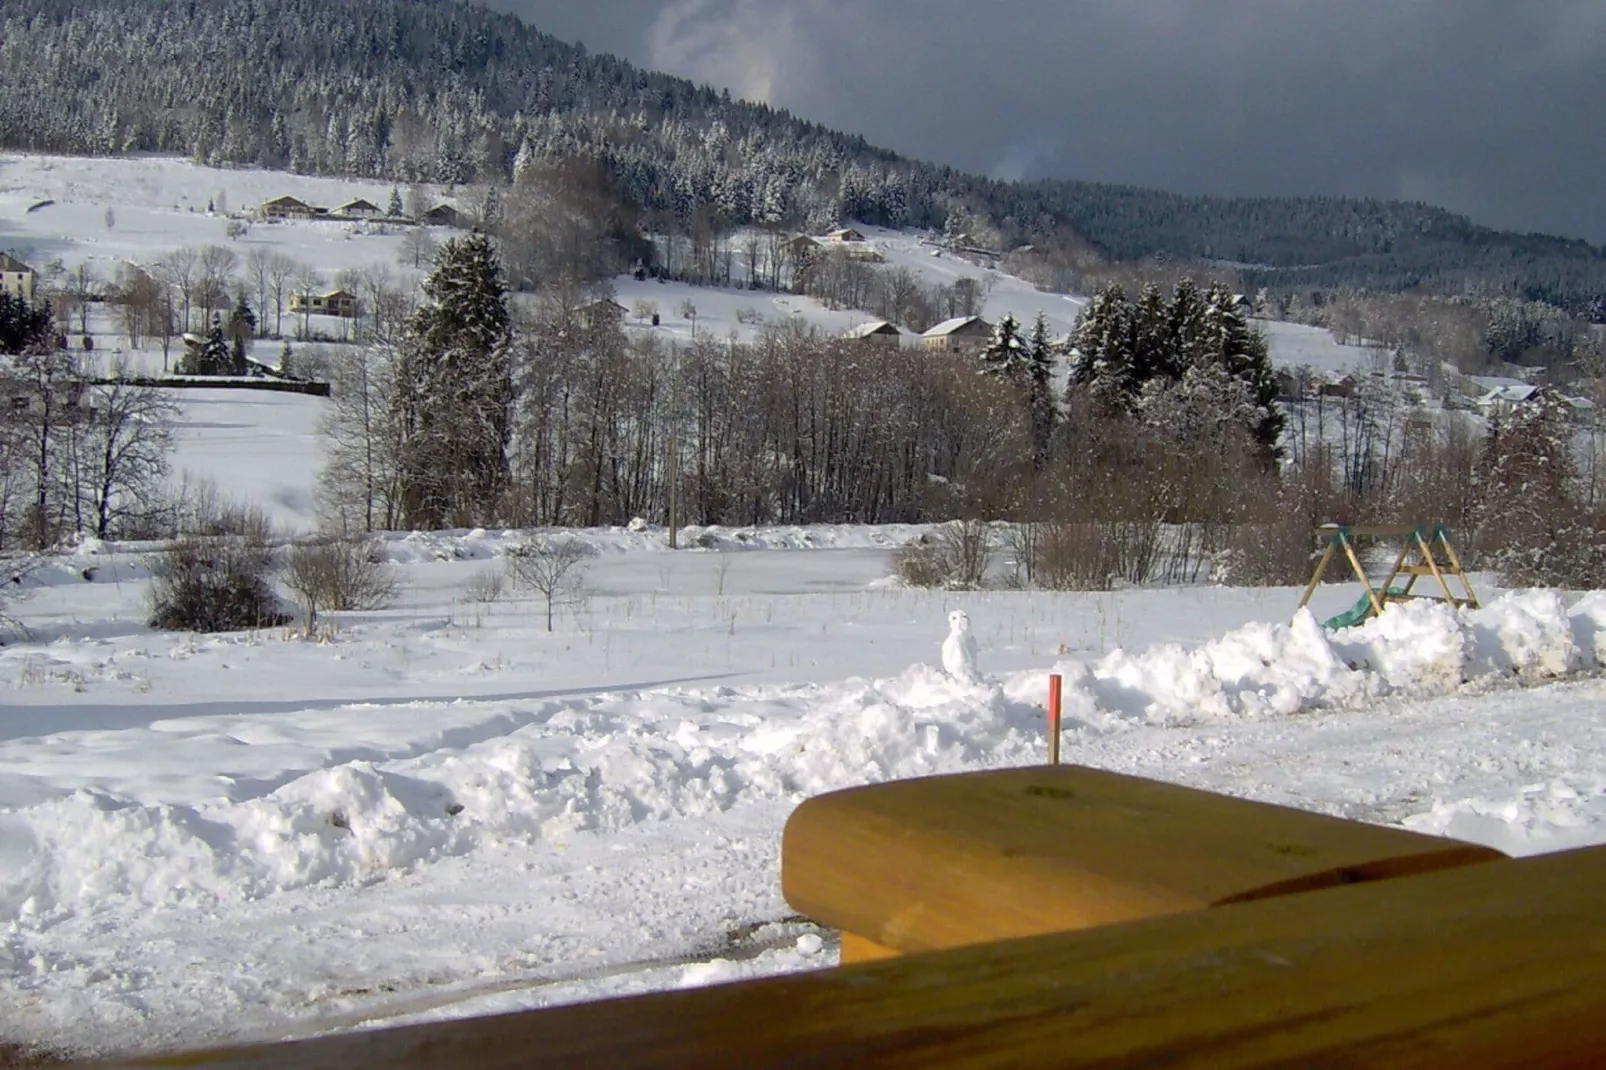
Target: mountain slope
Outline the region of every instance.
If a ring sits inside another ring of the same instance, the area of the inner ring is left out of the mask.
[[[1077,232],[1111,258],[1198,257],[1246,265],[1249,284],[1280,288],[1357,286],[1459,293],[1470,287],[1546,300],[1582,313],[1606,296],[1606,252],[1580,242],[1502,234],[1431,206],[1331,198],[1200,198],[1076,182],[1003,183],[911,160],[776,110],[571,46],[475,3],[405,0],[8,0],[0,11],[0,147],[87,154],[170,151],[210,163],[286,167],[303,172],[449,184],[505,181],[530,164],[578,158],[596,160],[619,198],[689,229],[699,210],[711,224],[757,222],[816,229],[848,217],[880,225],[952,228],[991,243],[1049,242]]]

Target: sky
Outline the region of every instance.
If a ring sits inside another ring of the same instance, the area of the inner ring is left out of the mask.
[[[780,107],[907,154],[1005,178],[1061,177],[1135,184],[1189,193],[1355,195],[1430,201],[1496,227],[1561,234],[1606,244],[1606,3],[1601,0],[592,0],[491,0],[550,34]]]

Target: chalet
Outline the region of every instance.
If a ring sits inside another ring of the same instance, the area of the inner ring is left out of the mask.
[[[448,204],[442,203],[428,210],[424,215],[422,221],[426,224],[456,228],[464,226],[462,216],[456,208]]]
[[[890,322],[875,320],[859,325],[844,333],[843,338],[850,340],[895,346],[901,344],[902,332]]]
[[[789,240],[786,244],[787,251],[795,259],[805,259],[824,251],[821,242],[810,236],[800,234]]]
[[[575,319],[584,330],[603,326],[621,324],[629,309],[611,298],[603,298],[575,308]]]
[[[932,327],[922,335],[922,346],[931,349],[962,350],[980,350],[988,343],[994,330],[993,326],[977,316],[965,316],[951,319]]]
[[[321,214],[321,210],[291,196],[282,196],[264,202],[259,206],[258,213],[263,219],[312,218]]]
[[[332,214],[340,217],[349,218],[367,219],[379,217],[383,214],[380,207],[365,199],[357,198],[334,208]]]
[[[34,298],[37,280],[37,273],[26,264],[4,253],[0,253],[0,292],[31,302]]]
[[[852,228],[841,228],[830,231],[819,240],[825,244],[865,243],[866,239],[862,233]]]
[[[343,290],[336,290],[318,294],[293,294],[290,303],[290,311],[294,313],[335,316],[350,319],[358,317],[358,300],[356,296]]]

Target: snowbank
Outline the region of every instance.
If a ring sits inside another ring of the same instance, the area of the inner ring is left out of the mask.
[[[0,921],[43,924],[53,917],[125,907],[235,902],[313,885],[362,884],[433,861],[497,846],[556,844],[577,832],[721,811],[744,803],[793,799],[857,783],[1040,760],[1046,671],[1014,675],[999,686],[967,686],[922,663],[893,678],[840,683],[615,694],[549,702],[520,714],[503,733],[397,760],[350,760],[298,776],[254,797],[182,805],[145,803],[91,788],[12,812],[0,826]],[[1388,695],[1425,697],[1512,679],[1542,681],[1597,665],[1606,598],[1593,596],[1571,611],[1554,591],[1513,593],[1478,611],[1460,611],[1428,602],[1393,607],[1379,619],[1330,637],[1307,611],[1287,625],[1251,624],[1191,650],[1167,643],[1139,653],[1117,650],[1093,664],[1063,661],[1068,730],[1099,735],[1140,726],[1284,717],[1314,708],[1354,708]],[[252,736],[219,722],[217,737],[241,743]],[[428,718],[441,713],[421,703],[413,715]]]
[[[1063,661],[1052,670],[1065,676],[1065,712],[1069,723],[1105,730],[1124,720],[1162,725],[1286,715],[1313,708],[1351,708],[1388,696],[1425,697],[1450,693],[1467,685],[1486,686],[1503,680],[1538,681],[1558,679],[1606,664],[1606,595],[1591,594],[1570,610],[1558,591],[1538,590],[1509,593],[1479,610],[1461,610],[1431,599],[1396,605],[1360,626],[1328,635],[1308,610],[1301,610],[1290,625],[1254,623],[1192,649],[1167,643],[1136,654],[1118,649],[1097,662]],[[1044,693],[1047,672],[1023,674],[1009,684],[1009,693],[1022,700]]]

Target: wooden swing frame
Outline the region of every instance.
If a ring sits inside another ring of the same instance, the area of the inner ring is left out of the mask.
[[[1300,602],[1300,609],[1307,605],[1322,582],[1326,569],[1341,550],[1365,590],[1374,615],[1380,615],[1388,604],[1423,598],[1441,600],[1452,605],[1479,608],[1480,604],[1443,525],[1347,525],[1327,524],[1316,529],[1316,535],[1326,538],[1326,546]],[[1403,538],[1401,550],[1380,588],[1373,585],[1354,547],[1353,537]],[[1431,594],[1412,594],[1416,581],[1432,575],[1442,593],[1442,600]],[[1459,582],[1465,594],[1458,596],[1452,591],[1449,580],[1452,576]],[[1404,587],[1396,591],[1393,583],[1401,576],[1408,577]],[[1435,547],[1443,551],[1443,563],[1436,556]]]

